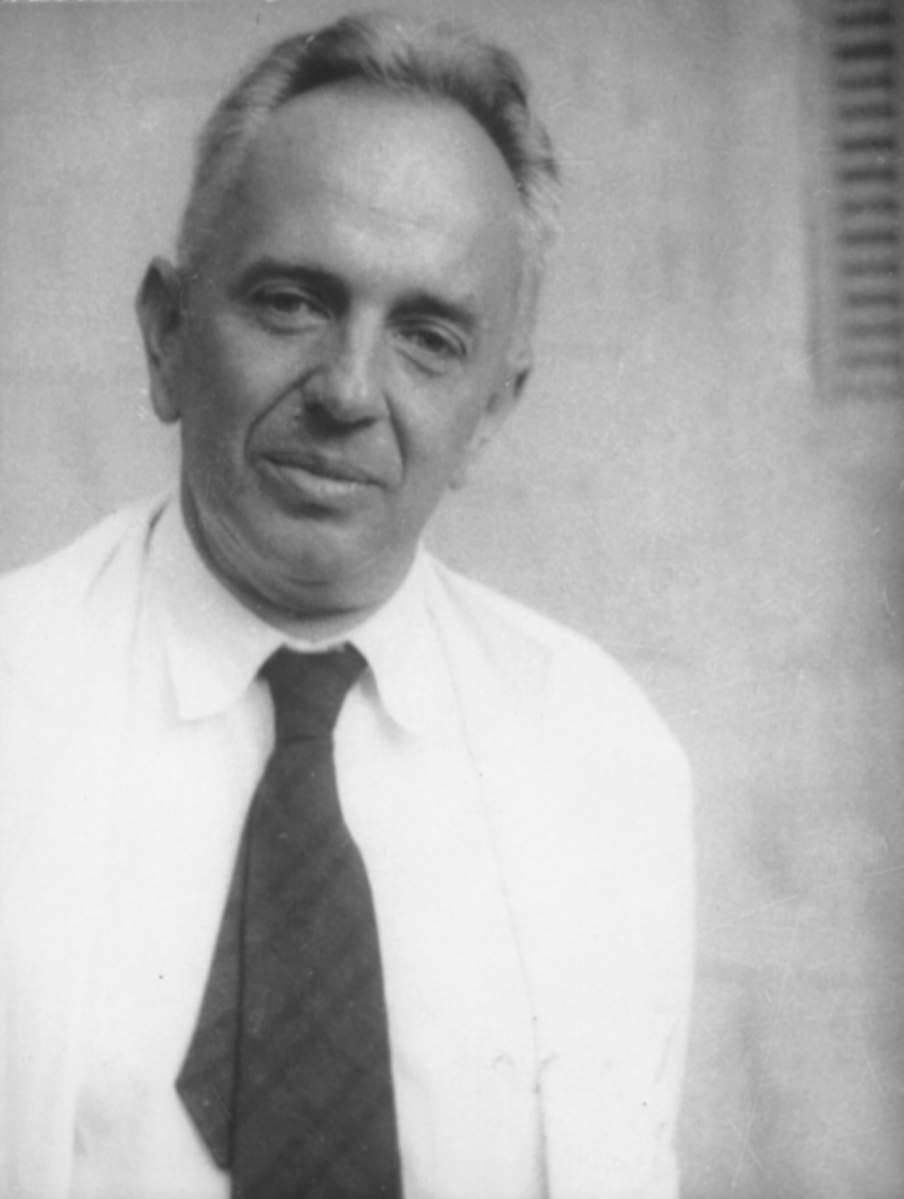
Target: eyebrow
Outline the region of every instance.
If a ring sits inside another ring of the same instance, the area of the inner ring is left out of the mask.
[[[334,303],[348,303],[350,289],[340,276],[314,265],[302,265],[268,257],[253,261],[241,274],[231,291],[238,295],[269,279],[278,278],[293,281],[312,288]],[[439,296],[422,288],[401,295],[394,307],[394,315],[404,318],[433,317],[454,323],[467,334],[475,335],[482,323],[475,303],[469,294],[459,299]]]
[[[478,329],[481,322],[475,306],[466,299],[460,300],[449,300],[424,291],[416,291],[402,298],[396,306],[396,314],[402,317],[433,317],[448,321],[459,326],[465,333],[473,335]]]
[[[348,293],[348,289],[341,279],[329,272],[319,268],[289,263],[269,257],[264,257],[254,261],[241,273],[231,289],[233,294],[240,295],[260,283],[275,278],[293,281],[315,289],[329,298],[336,300],[346,300]]]

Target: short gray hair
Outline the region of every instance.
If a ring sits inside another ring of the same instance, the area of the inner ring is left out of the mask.
[[[366,81],[402,94],[424,95],[457,103],[479,123],[501,152],[516,184],[522,206],[527,270],[537,287],[548,248],[558,229],[559,173],[548,133],[530,110],[527,77],[513,55],[466,28],[448,23],[414,24],[384,13],[348,16],[313,33],[295,35],[275,44],[236,84],[213,111],[198,140],[194,176],[178,242],[179,265],[185,271],[197,265],[224,204],[238,179],[245,156],[253,137],[279,108],[310,90],[345,81]]]

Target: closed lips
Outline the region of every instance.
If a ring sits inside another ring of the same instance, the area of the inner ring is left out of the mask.
[[[279,467],[301,470],[324,479],[363,484],[371,484],[377,482],[369,473],[354,464],[343,461],[333,461],[281,452],[265,454],[266,460]]]

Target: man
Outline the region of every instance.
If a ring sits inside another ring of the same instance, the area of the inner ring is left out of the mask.
[[[547,138],[528,110],[522,74],[510,56],[466,34],[358,17],[276,46],[219,105],[204,134],[175,264],[153,261],[137,300],[157,415],[182,427],[181,493],[113,517],[56,557],[7,579],[0,595],[0,975],[1,979],[0,1195],[50,1197],[400,1196],[448,1199],[664,1199],[677,1193],[673,1139],[687,1018],[691,937],[688,788],[684,760],[639,693],[612,662],[577,636],[443,569],[419,548],[422,529],[445,489],[458,483],[517,403],[530,367],[530,332],[544,249],[555,221],[555,168]],[[285,730],[327,690],[334,710],[317,732]]]

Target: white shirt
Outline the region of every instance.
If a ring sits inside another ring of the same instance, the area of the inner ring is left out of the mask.
[[[155,529],[149,552],[148,584],[132,655],[126,745],[119,771],[101,931],[90,967],[77,1107],[74,1199],[226,1199],[230,1179],[214,1164],[173,1088],[196,1020],[249,801],[273,744],[269,690],[256,677],[260,665],[285,638],[238,603],[213,579],[194,551],[174,504]],[[342,809],[368,869],[379,927],[405,1194],[410,1199],[529,1199],[542,1193],[533,1021],[520,957],[447,665],[422,601],[417,566],[391,602],[348,637],[364,654],[370,667],[345,702],[336,731],[336,766]]]
[[[348,817],[371,869],[391,978],[387,979],[408,1193],[556,1199],[678,1199],[674,1143],[689,1010],[693,940],[692,828],[688,764],[638,688],[606,654],[576,634],[426,558],[388,609],[355,635],[373,664],[342,712],[339,772]],[[0,581],[0,1163],[2,1199],[72,1199],[72,1195],[202,1199],[227,1189],[175,1101],[172,1087],[194,1024],[249,797],[269,751],[271,711],[267,692],[254,680],[258,662],[279,639],[215,587],[156,499],[109,518],[57,555]]]

